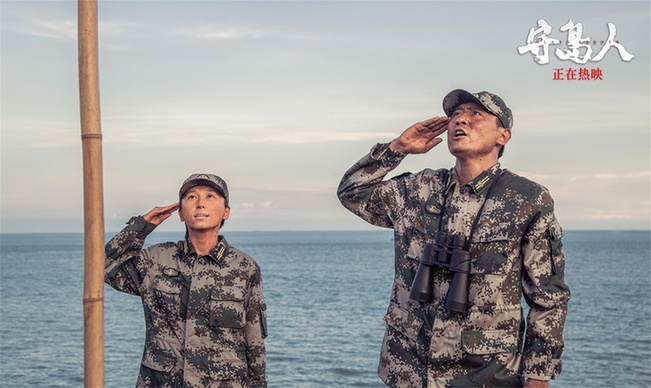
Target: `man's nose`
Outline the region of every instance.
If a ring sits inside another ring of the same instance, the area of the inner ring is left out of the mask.
[[[464,113],[460,113],[455,119],[455,124],[467,124],[468,122],[467,115]]]

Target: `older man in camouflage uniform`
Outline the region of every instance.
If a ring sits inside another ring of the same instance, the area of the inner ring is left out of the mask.
[[[155,208],[143,216],[133,217],[124,229],[106,244],[105,281],[117,290],[142,297],[146,326],[145,347],[137,383],[137,387],[266,387],[265,371],[266,359],[264,339],[266,335],[266,312],[260,268],[252,258],[229,244],[218,232],[230,213],[227,185],[222,179],[212,174],[193,174],[183,184],[179,192],[180,202],[168,206]],[[186,240],[157,244],[143,250],[144,238],[177,209],[181,219],[186,225]]]
[[[389,144],[379,144],[345,173],[338,190],[339,199],[345,207],[371,224],[394,229],[395,239],[395,277],[385,321],[386,327],[378,371],[380,378],[390,387],[495,387],[510,386],[545,387],[561,370],[561,355],[564,344],[563,331],[570,292],[564,278],[564,255],[561,242],[563,232],[554,215],[553,200],[546,188],[500,167],[498,160],[511,136],[512,114],[501,98],[489,92],[470,93],[463,90],[454,90],[443,99],[443,107],[447,117],[436,117],[411,126]],[[426,243],[431,247],[438,232],[448,236],[462,235],[470,242],[459,249],[467,253],[467,276],[469,280],[465,288],[468,302],[459,309],[445,303],[456,272],[449,264],[432,265],[426,279],[431,295],[422,299],[410,293]],[[438,136],[447,131],[448,150],[457,158],[454,168],[407,173],[388,180],[383,180],[407,155],[427,152],[443,140]],[[531,308],[525,323],[521,302],[522,294]]]

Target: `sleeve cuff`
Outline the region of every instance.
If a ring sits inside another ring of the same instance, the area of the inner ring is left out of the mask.
[[[390,143],[377,143],[371,150],[370,154],[373,159],[378,160],[385,160],[392,164],[396,164],[403,160],[407,156],[408,155],[392,149],[389,146]]]
[[[562,371],[562,363],[560,359],[552,359],[547,366],[546,370],[531,370],[531,367],[527,370],[523,370],[522,376],[526,378],[531,378],[537,380],[547,381],[555,379]]]
[[[137,239],[145,239],[157,226],[145,220],[143,216],[133,216],[127,223],[126,229],[134,233]]]

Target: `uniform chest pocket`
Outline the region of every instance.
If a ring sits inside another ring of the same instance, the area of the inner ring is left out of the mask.
[[[407,249],[406,255],[409,260],[406,264],[414,270],[418,267],[418,263],[425,243],[433,239],[434,234],[439,230],[440,221],[442,214],[441,205],[433,200],[421,204],[413,222],[411,242]]]
[[[503,236],[493,236],[472,243],[470,249],[471,257],[475,258],[472,263],[471,269],[471,273],[476,274],[486,274],[505,275],[517,268],[514,268],[518,250],[516,246],[517,242],[510,240]]]
[[[239,329],[244,327],[245,318],[244,297],[244,287],[220,287],[212,290],[210,296],[210,316],[209,325],[212,327],[221,327]]]
[[[163,316],[170,320],[175,320],[180,317],[181,307],[181,291],[182,287],[181,283],[171,279],[159,277],[154,280],[153,288],[156,304]]]
[[[435,232],[439,230],[441,215],[442,217],[442,206],[433,199],[430,200],[422,204],[420,209],[420,213],[417,218],[414,228],[422,233],[427,237],[432,237]]]

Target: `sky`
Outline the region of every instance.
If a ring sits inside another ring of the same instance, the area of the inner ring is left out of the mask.
[[[130,217],[178,200],[178,190],[183,180],[196,171],[219,174],[229,185],[232,211],[223,232],[262,230],[376,230],[343,208],[336,199],[336,188],[344,172],[378,143],[389,142],[411,124],[442,114],[442,99],[451,89],[486,90],[499,94],[514,112],[513,136],[500,161],[503,167],[543,184],[554,197],[557,217],[565,229],[650,229],[651,211],[651,15],[649,1],[456,1],[368,1],[236,2],[212,1],[99,1],[99,60],[105,224],[106,232],[117,232]],[[83,189],[78,70],[76,1],[0,1],[0,88],[0,233],[83,232]],[[582,27],[581,38],[591,38],[592,60],[608,39],[610,22],[616,27],[616,41],[635,58],[626,62],[613,45],[602,60],[579,64],[556,54],[555,49],[568,51],[569,22]],[[424,155],[408,156],[391,175],[428,168],[449,168],[455,163],[444,143]],[[550,26],[549,37],[560,41],[551,47],[548,64],[539,64],[532,51],[521,53],[531,29],[537,29],[540,19]],[[183,231],[183,225],[175,215],[158,228],[164,231]],[[571,72],[591,75],[585,80],[571,79]]]

